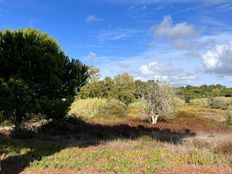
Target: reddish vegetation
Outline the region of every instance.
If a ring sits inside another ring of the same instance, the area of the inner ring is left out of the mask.
[[[113,126],[121,124],[125,124],[130,126],[131,127],[137,127],[141,126],[147,128],[155,129],[160,130],[167,129],[174,132],[180,132],[186,130],[184,131],[195,132],[205,132],[214,133],[218,132],[219,133],[224,132],[228,132],[228,133],[232,132],[232,128],[231,126],[227,126],[220,122],[219,122],[205,118],[194,117],[192,118],[181,118],[175,121],[161,122],[156,123],[158,124],[153,125],[149,123],[144,123],[132,121],[134,122],[129,122],[106,123],[103,125]]]
[[[31,173],[40,174],[100,174],[99,172],[95,171],[95,169],[91,167],[88,167],[87,169],[86,167],[84,171],[80,171],[72,169],[64,169],[66,168],[60,169],[34,169],[26,171],[25,171],[21,174],[33,174]],[[114,172],[101,172],[101,174],[114,174]]]
[[[228,166],[221,165],[219,166],[214,165],[208,166],[202,166],[190,165],[186,165],[184,166],[179,166],[175,168],[169,169],[160,170],[155,173],[158,174],[231,174],[232,172],[232,167]]]
[[[225,154],[232,155],[232,141],[228,142],[225,142],[219,145],[215,150],[215,152]]]
[[[156,171],[155,173],[158,174],[204,174],[231,174],[232,172],[232,167],[223,165],[217,166],[218,165],[205,166],[187,165],[183,166],[179,166],[174,168],[166,169],[161,169]],[[28,174],[26,173],[48,174],[52,173],[55,174],[91,174],[100,174],[92,168],[87,168],[83,171],[78,171],[71,169],[45,169],[41,170],[35,169],[28,171],[22,173]],[[114,172],[104,172],[101,174],[114,174]],[[137,174],[143,173],[141,172],[137,172]]]

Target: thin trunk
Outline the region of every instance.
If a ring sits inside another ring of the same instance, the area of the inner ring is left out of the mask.
[[[159,115],[157,114],[153,115],[152,114],[151,120],[152,118],[152,124],[156,124],[158,120]]]

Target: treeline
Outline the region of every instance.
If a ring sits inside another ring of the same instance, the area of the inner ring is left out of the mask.
[[[110,77],[105,77],[105,78],[101,80],[97,77],[91,78],[89,82],[84,86],[81,89],[77,96],[81,99],[94,98],[106,98],[119,100],[127,105],[134,102],[135,101],[140,98],[141,98],[141,89],[143,89],[147,86],[152,82],[157,83],[158,85],[158,81],[151,80],[145,81],[138,80],[134,80],[133,76],[132,76],[127,73],[123,73],[123,74],[116,75],[116,76],[112,78]]]
[[[219,84],[215,85],[206,85],[198,86],[200,87],[188,85],[184,87],[180,87],[176,89],[176,94],[182,98],[185,99],[186,102],[188,102],[192,99],[201,98],[207,98],[221,96],[228,97],[232,97],[232,88],[228,88],[225,86]]]

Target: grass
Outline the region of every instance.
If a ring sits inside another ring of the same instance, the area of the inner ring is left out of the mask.
[[[98,172],[132,173],[139,171],[148,174],[153,173],[158,169],[166,168],[165,166],[172,167],[184,164],[206,165],[215,164],[224,164],[228,163],[228,157],[225,155],[221,155],[210,151],[194,149],[183,150],[179,151],[178,148],[174,149],[162,148],[168,144],[149,138],[151,137],[144,136],[134,140],[118,140],[114,142],[108,142],[104,143],[98,147],[91,146],[84,148],[73,145],[63,147],[61,143],[56,142],[52,139],[48,141],[48,140],[35,139],[31,140],[17,140],[9,138],[1,137],[1,141],[0,148],[6,151],[4,158],[8,160],[2,163],[9,166],[20,164],[21,165],[25,165],[27,171],[34,169],[59,169],[66,168],[78,171],[82,171],[91,166]]]
[[[49,122],[37,132],[39,133],[29,138],[17,139],[4,135],[0,133],[0,151],[4,152],[2,166],[5,173],[19,173],[23,171],[28,172],[37,173],[36,171],[50,170],[49,172],[66,169],[76,172],[78,171],[85,172],[90,168],[95,172],[128,173],[143,173],[150,174],[162,169],[176,167],[183,165],[196,165],[200,166],[217,165],[228,165],[232,164],[231,148],[231,141],[224,141],[231,138],[226,136],[232,132],[232,127],[223,124],[207,118],[201,118],[199,113],[206,112],[222,113],[220,110],[214,110],[206,108],[187,106],[186,104],[184,108],[178,108],[179,115],[176,119],[166,122],[161,122],[156,125],[152,125],[142,122],[125,120],[121,123],[117,122],[105,122],[99,123],[99,118],[96,123],[93,121],[89,122],[70,117],[59,122]],[[215,133],[216,137],[212,138],[210,136]],[[206,133],[199,136],[199,132]]]

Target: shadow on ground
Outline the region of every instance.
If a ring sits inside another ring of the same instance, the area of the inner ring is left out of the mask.
[[[34,161],[40,161],[43,157],[52,155],[66,148],[71,147],[75,147],[84,148],[90,146],[96,146],[102,143],[118,139],[136,139],[142,136],[148,136],[156,140],[164,142],[177,144],[180,143],[183,138],[196,135],[195,133],[188,131],[190,130],[185,129],[178,131],[172,131],[169,129],[161,129],[156,127],[152,127],[141,125],[117,124],[113,125],[90,123],[83,121],[79,119],[70,117],[59,121],[49,122],[38,129],[37,132],[30,132],[26,131],[20,132],[12,132],[9,138],[0,133],[0,147],[4,150],[18,149],[18,151],[23,148],[28,148],[30,150],[20,154],[18,153],[5,158],[2,161],[2,173],[12,173],[16,174],[22,172],[28,165]]]

